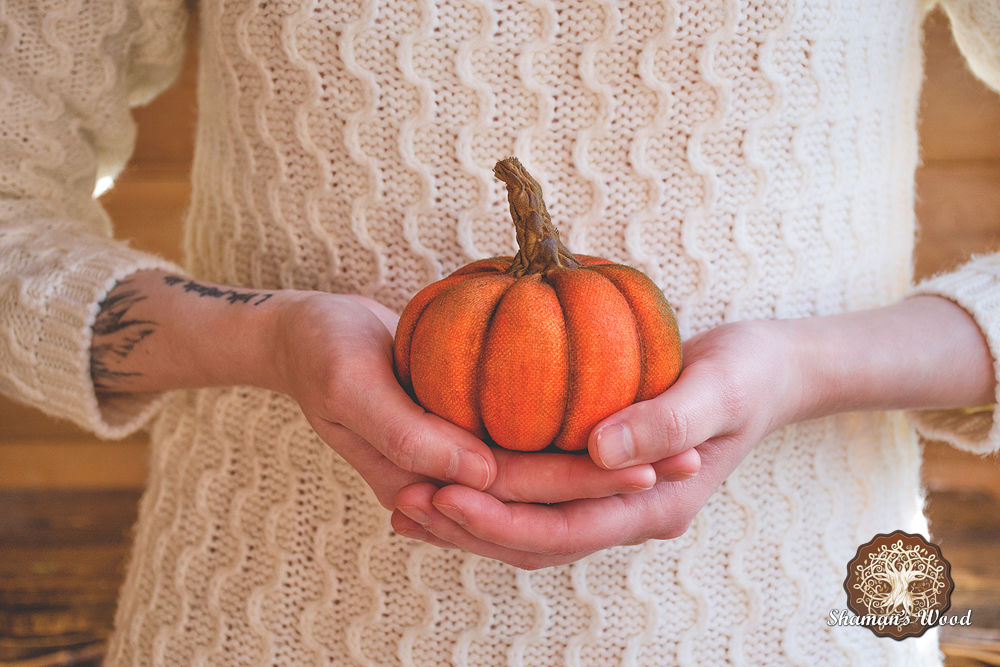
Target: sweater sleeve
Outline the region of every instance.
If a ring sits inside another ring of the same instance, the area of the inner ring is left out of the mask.
[[[163,400],[159,395],[124,396],[98,404],[90,376],[90,346],[92,327],[102,300],[119,280],[138,270],[156,268],[180,271],[170,262],[135,250],[111,238],[111,224],[93,193],[98,178],[118,173],[134,147],[135,127],[128,107],[148,100],[173,80],[182,65],[186,12],[183,0],[100,0],[90,3],[50,1],[8,3],[0,18],[3,54],[0,58],[0,248],[0,393],[74,423],[104,438],[122,437],[142,426]]]
[[[1000,294],[1000,254],[975,258],[954,272],[933,277],[920,283],[911,291],[911,295],[926,294],[948,298],[962,307],[973,317],[982,332],[994,359],[994,374],[998,380],[994,404],[1000,403]],[[1000,0],[942,0],[941,5],[948,15],[956,42],[974,74],[995,90],[1000,90]],[[982,454],[996,451],[1000,446],[1000,421],[993,405],[960,409],[912,411],[908,413],[919,432],[927,438],[945,441],[961,449]]]
[[[993,406],[972,406],[961,409],[912,411],[908,413],[920,433],[929,439],[946,441],[957,447],[971,452],[983,454],[995,451],[1000,447],[1000,426],[994,406],[1000,402],[1000,302],[1000,254],[992,254],[972,259],[956,271],[930,278],[920,283],[911,291],[911,295],[934,295],[949,299],[965,309],[973,318],[983,334],[994,360],[994,374],[997,379]]]
[[[955,41],[966,60],[972,72],[994,90],[1000,91],[1000,0],[943,0],[940,4],[948,15]]]

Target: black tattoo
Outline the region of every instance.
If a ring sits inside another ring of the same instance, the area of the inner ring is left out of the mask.
[[[147,298],[134,289],[125,289],[130,281],[126,280],[119,283],[109,296],[99,304],[100,309],[93,325],[93,336],[90,355],[90,373],[95,390],[99,395],[120,389],[117,384],[125,378],[141,376],[139,372],[122,370],[116,367],[123,362],[141,341],[154,333],[157,323],[150,320],[129,318],[129,310]]]
[[[267,292],[246,292],[229,289],[221,289],[217,287],[203,284],[177,276],[166,276],[163,281],[170,286],[181,285],[185,292],[196,294],[200,297],[221,298],[231,304],[242,303],[251,303],[255,306],[259,305],[271,298],[272,294]]]

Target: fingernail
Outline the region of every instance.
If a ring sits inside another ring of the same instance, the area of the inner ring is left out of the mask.
[[[412,520],[424,526],[429,525],[431,520],[429,516],[424,511],[417,507],[413,506],[398,506],[399,511]]]
[[[633,478],[628,482],[622,485],[620,493],[630,493],[648,490],[654,487],[658,481],[656,472],[652,466],[646,465],[638,466],[632,470]]]
[[[656,483],[655,474],[652,482],[639,482],[627,484],[623,486],[620,492],[623,493],[630,493],[644,491],[648,490],[654,487]]]
[[[427,535],[425,530],[418,528],[406,528],[404,529],[397,529],[396,532],[406,538],[417,540],[423,540]]]
[[[463,512],[456,506],[448,504],[440,504],[434,503],[434,505],[441,513],[454,522],[464,526],[468,522]]]
[[[618,468],[630,462],[635,454],[634,443],[630,429],[623,423],[614,423],[601,428],[596,435],[598,456],[604,468]]]
[[[690,472],[680,472],[676,472],[670,473],[664,476],[660,481],[673,482],[682,481],[694,477],[696,473]]]
[[[447,472],[447,480],[459,482],[480,490],[486,488],[489,477],[489,468],[485,459],[477,453],[462,449],[456,449],[451,455]]]

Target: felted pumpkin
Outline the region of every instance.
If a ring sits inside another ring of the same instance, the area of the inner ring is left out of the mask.
[[[588,434],[599,421],[634,402],[649,399],[664,391],[678,376],[681,366],[680,340],[672,308],[656,285],[639,270],[599,258],[572,254],[561,242],[543,203],[541,188],[515,157],[498,162],[493,173],[506,184],[519,250],[515,257],[496,257],[473,262],[421,290],[408,304],[399,319],[394,346],[395,369],[400,383],[424,408],[472,432],[485,441],[513,450],[537,451],[553,445],[562,450],[586,450]]]

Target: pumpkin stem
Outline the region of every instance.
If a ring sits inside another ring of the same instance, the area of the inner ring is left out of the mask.
[[[559,267],[578,268],[581,264],[559,239],[558,231],[552,223],[544,203],[540,186],[515,157],[508,157],[498,162],[494,169],[495,176],[506,184],[510,211],[516,230],[516,238],[519,250],[507,272],[517,278],[532,273],[539,273]]]

